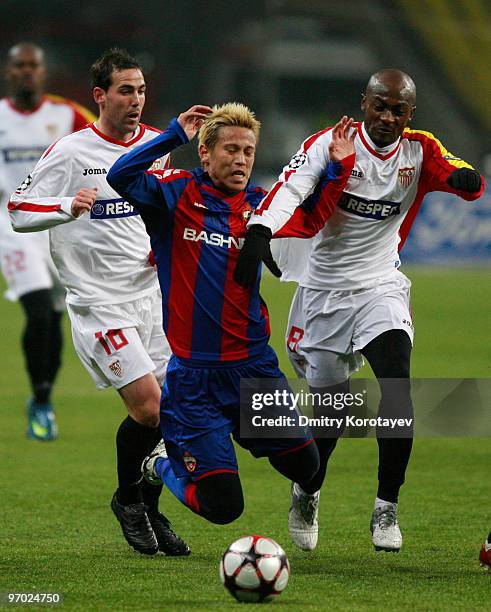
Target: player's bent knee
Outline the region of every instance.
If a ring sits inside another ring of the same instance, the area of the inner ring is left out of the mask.
[[[126,400],[125,402],[130,416],[139,423],[148,427],[153,428],[159,427],[160,421],[160,400],[154,397],[150,397],[143,401],[130,403]]]
[[[244,504],[239,504],[236,502],[227,502],[227,505],[222,504],[212,509],[207,517],[210,522],[223,525],[232,523],[240,517],[244,509]]]
[[[151,428],[158,428],[160,423],[160,415],[159,410],[154,411],[152,406],[148,411],[144,410],[138,410],[131,414],[130,414],[136,421],[145,426]]]
[[[204,478],[197,483],[197,493],[200,509],[200,514],[209,521],[218,524],[228,524],[234,521],[240,517],[244,509],[244,500],[239,476],[235,473],[224,473],[220,474],[215,474]]]

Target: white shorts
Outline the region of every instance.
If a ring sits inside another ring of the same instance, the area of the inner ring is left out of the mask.
[[[43,289],[53,289],[53,300],[55,310],[62,311],[65,307],[65,291],[60,282],[59,276],[51,257],[49,249],[49,237],[47,232],[18,234],[12,233],[3,233],[0,237],[0,255],[2,272],[8,285],[8,289],[4,296],[8,299],[14,301],[26,294]]]
[[[75,350],[94,381],[98,389],[103,389],[111,386],[119,389],[153,371],[160,386],[162,386],[168,361],[172,352],[163,331],[162,320],[162,302],[160,290],[156,290],[153,294],[130,302],[114,305],[87,307],[76,306],[68,304],[67,308],[72,324],[72,334]]]
[[[359,351],[375,338],[385,332],[394,329],[402,329],[408,334],[412,343],[414,334],[410,309],[410,280],[399,271],[392,279],[373,288],[350,291],[318,290],[299,286],[294,296],[290,311],[286,337],[287,351],[295,371],[299,377],[305,378],[312,387],[327,387],[344,381],[364,364]]]

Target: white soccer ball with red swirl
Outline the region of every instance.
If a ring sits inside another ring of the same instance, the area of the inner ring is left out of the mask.
[[[274,600],[287,586],[290,574],[290,565],[285,553],[279,544],[270,538],[257,535],[243,537],[232,543],[225,552],[220,563],[220,577],[225,587],[238,601],[255,603]]]

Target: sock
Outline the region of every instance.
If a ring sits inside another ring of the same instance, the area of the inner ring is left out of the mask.
[[[50,349],[49,370],[48,374],[50,383],[53,384],[56,378],[58,372],[61,366],[61,361],[63,345],[62,314],[61,312],[55,311],[53,309],[51,316],[52,321],[50,339]]]
[[[37,403],[45,403],[49,401],[52,379],[50,375],[51,363],[53,357],[51,345],[52,341],[52,299],[51,290],[45,289],[24,294],[20,299],[26,319],[22,337],[22,348],[34,398]]]
[[[141,464],[155,443],[155,439],[160,435],[158,429],[148,427],[137,422],[128,415],[120,425],[116,437],[118,482],[119,486],[117,496],[120,503],[126,505],[143,502],[140,484],[141,478]]]
[[[158,513],[159,509],[158,508],[159,498],[162,491],[163,487],[162,485],[153,485],[144,480],[140,481],[140,487],[144,503],[147,507],[151,514]]]
[[[320,490],[324,481],[326,474],[328,462],[332,453],[333,452],[338,440],[337,438],[316,438],[315,442],[317,446],[319,454],[319,468],[317,472],[311,480],[307,482],[303,482],[299,485],[304,493],[311,495]]]
[[[50,382],[46,381],[45,382],[34,384],[32,385],[33,391],[34,401],[39,404],[44,404],[49,402],[50,400],[52,385]]]
[[[377,496],[375,499],[374,509],[378,509],[384,506],[389,505],[393,506],[397,511],[397,509],[398,504],[393,502],[392,502],[381,499]]]

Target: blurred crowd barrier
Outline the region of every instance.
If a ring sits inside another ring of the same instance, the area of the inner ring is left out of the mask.
[[[465,264],[491,264],[491,186],[488,178],[486,193],[476,202],[467,202],[455,196],[444,193],[431,193],[425,198],[402,253],[404,263],[412,262],[420,264],[450,264],[454,265]]]

